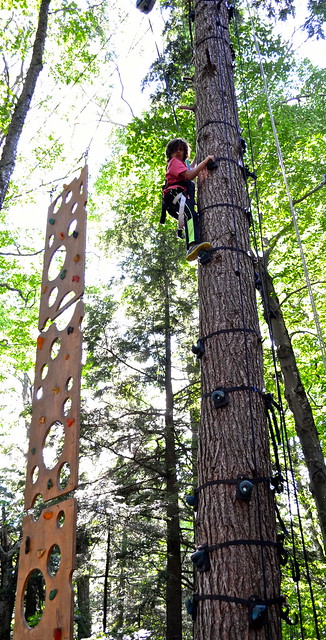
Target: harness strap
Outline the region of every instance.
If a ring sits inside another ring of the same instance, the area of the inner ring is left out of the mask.
[[[177,204],[179,202],[178,223],[178,230],[182,230],[184,227],[185,220],[184,219],[184,211],[186,200],[186,198],[183,193],[178,193],[173,200],[173,204]]]

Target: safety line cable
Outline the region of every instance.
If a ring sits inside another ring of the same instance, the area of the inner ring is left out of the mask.
[[[292,197],[290,191],[281,148],[278,135],[269,94],[265,72],[259,45],[255,30],[254,23],[248,1],[247,2],[248,12],[252,28],[252,32],[256,50],[259,61],[260,70],[263,82],[264,90],[266,96],[270,118],[274,136],[277,153],[282,173],[290,208],[299,248],[302,261],[305,278],[315,322],[320,349],[325,371],[326,374],[326,350],[319,319],[307,265],[304,252],[296,214],[294,209]]]

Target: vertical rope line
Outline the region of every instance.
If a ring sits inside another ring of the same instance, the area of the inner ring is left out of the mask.
[[[157,42],[156,42],[154,33],[152,25],[150,18],[148,18],[149,23],[151,31],[153,36],[156,49],[158,57],[160,63],[163,76],[166,87],[167,94],[168,98],[168,102],[170,103],[171,108],[175,122],[177,130],[180,131],[179,121],[178,120],[174,106],[174,105],[171,98],[171,94],[167,77],[165,73],[163,61],[162,56],[158,48]]]
[[[214,0],[216,29],[216,35],[218,58],[220,85],[224,121],[227,122],[226,113],[226,107],[223,83],[221,46],[219,42],[218,28],[219,24],[219,14],[217,0]],[[243,326],[245,327],[244,296],[241,278],[239,247],[235,212],[233,208],[233,222],[237,254],[237,265],[240,273],[239,280],[239,290],[241,309],[241,314]],[[255,438],[252,399],[251,392],[249,392],[249,407],[251,430],[254,467],[257,474],[257,454],[255,444]],[[227,75],[230,93],[232,97],[232,106],[236,120],[238,123],[234,92],[234,86],[229,75],[228,64],[224,40],[222,45],[224,57],[225,67]],[[234,192],[231,166],[229,134],[227,125],[224,126],[225,134],[225,138],[227,147],[228,167],[231,188],[230,193],[231,202],[234,204]],[[261,545],[260,555],[263,581],[264,595],[267,600],[267,588],[266,571],[263,547]],[[244,342],[247,382],[250,386],[249,373],[248,343],[246,334],[244,331]],[[262,539],[262,523],[259,492],[257,490],[258,522],[260,538]],[[265,625],[264,630],[265,639],[270,640],[269,625]]]
[[[310,301],[314,317],[323,365],[326,373],[326,350],[318,315],[309,274],[304,252],[296,215],[293,204],[292,198],[289,187],[286,172],[274,117],[268,90],[266,77],[263,64],[258,41],[256,35],[253,21],[248,0],[247,5],[256,51],[258,56],[260,69],[264,87],[264,91],[266,96],[271,123],[273,131],[277,153],[282,173],[288,199],[300,252],[307,288],[309,293]]]

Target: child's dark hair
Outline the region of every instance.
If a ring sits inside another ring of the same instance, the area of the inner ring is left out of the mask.
[[[166,149],[166,155],[168,162],[171,158],[173,153],[179,149],[181,147],[182,147],[184,151],[184,155],[183,160],[185,161],[187,157],[189,157],[190,152],[190,148],[189,145],[184,139],[180,138],[175,138],[177,139],[173,139],[167,144]]]

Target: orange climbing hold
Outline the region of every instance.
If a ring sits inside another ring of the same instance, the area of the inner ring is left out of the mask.
[[[60,390],[58,387],[53,387],[52,389],[55,394],[58,394]]]
[[[44,286],[42,290],[42,294],[46,293],[48,287],[46,286]]]
[[[74,258],[73,257],[73,261],[76,263],[79,262],[80,258],[80,255],[78,254],[76,254]]]
[[[43,556],[46,550],[45,548],[40,548],[42,549],[38,549],[37,552],[37,557],[40,558]]]
[[[41,416],[39,419],[39,424],[44,424],[46,420],[45,416]]]
[[[37,341],[37,347],[40,351],[42,349],[44,341],[45,341],[45,338],[41,336],[38,336]]]
[[[63,240],[64,238],[64,233],[63,232],[59,232],[59,238]]]
[[[43,518],[46,520],[50,520],[53,516],[53,512],[51,511],[47,511],[43,513]]]

